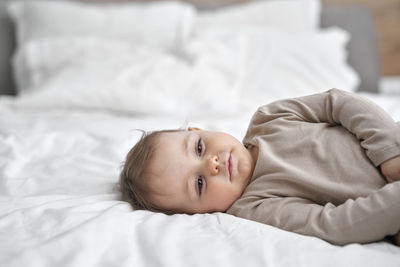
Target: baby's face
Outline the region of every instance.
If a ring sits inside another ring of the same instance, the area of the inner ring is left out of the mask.
[[[156,143],[156,150],[149,166],[151,197],[155,204],[163,208],[188,213],[201,213],[227,210],[241,195],[251,177],[256,161],[242,143],[231,135],[219,132],[196,130],[160,134]]]

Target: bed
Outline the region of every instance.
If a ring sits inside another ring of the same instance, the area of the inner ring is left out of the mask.
[[[1,89],[0,106],[0,266],[8,266],[298,266],[400,266],[400,249],[388,240],[362,245],[335,246],[317,238],[300,235],[222,213],[187,215],[183,214],[169,215],[132,209],[128,203],[121,201],[117,185],[120,168],[126,154],[142,133],[136,129],[150,130],[196,126],[207,129],[226,131],[240,139],[244,136],[250,117],[259,105],[278,99],[320,92],[334,87],[359,93],[373,100],[389,112],[395,120],[400,121],[400,92],[389,95],[383,94],[378,85],[379,74],[372,23],[367,11],[360,7],[321,6],[319,0],[266,0],[231,3],[215,1],[192,3],[162,1],[141,3],[124,2],[16,1],[2,1],[0,8]]]

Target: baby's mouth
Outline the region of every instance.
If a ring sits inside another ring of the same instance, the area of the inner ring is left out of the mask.
[[[229,177],[229,178],[231,182],[232,172],[232,160],[231,153],[229,156],[228,163]]]

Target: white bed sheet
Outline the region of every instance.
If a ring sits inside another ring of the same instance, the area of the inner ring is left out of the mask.
[[[128,204],[119,200],[120,196],[116,187],[120,165],[129,149],[141,134],[133,129],[153,129],[176,128],[186,124],[199,126],[208,129],[228,131],[238,138],[243,137],[251,112],[245,112],[239,117],[210,118],[158,117],[131,117],[113,113],[90,111],[51,111],[19,109],[12,105],[13,99],[2,98],[0,108],[0,266],[187,266],[388,266],[400,266],[400,248],[386,241],[364,245],[354,244],[342,247],[332,245],[319,239],[296,234],[222,213],[195,215],[175,215],[171,216],[145,211],[133,211]],[[400,116],[400,96],[382,96],[366,95],[375,100],[399,120]]]

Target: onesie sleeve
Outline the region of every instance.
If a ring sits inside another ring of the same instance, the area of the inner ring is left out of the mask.
[[[277,101],[261,107],[253,117],[251,124],[253,126],[248,129],[247,136],[254,136],[260,131],[259,127],[265,122],[269,120],[294,120],[315,123],[327,123],[331,125],[340,125],[355,135],[360,141],[361,145],[365,150],[367,155],[376,167],[383,162],[400,154],[400,129],[389,115],[376,104],[364,97],[351,93],[336,89],[332,89],[326,92],[303,97]]]
[[[264,199],[260,198],[254,199],[254,196],[241,198],[237,204],[229,210],[229,213],[245,218],[281,228],[282,229],[306,235],[319,237],[333,244],[339,245],[343,245],[356,242],[361,243],[366,243],[381,240],[386,236],[396,234],[400,229],[400,182],[395,182],[385,186],[366,197],[361,197],[354,200],[350,199],[338,206],[328,203],[325,206],[319,205],[307,199],[294,197],[286,197],[282,198],[278,197]],[[241,209],[242,204],[247,208]]]

